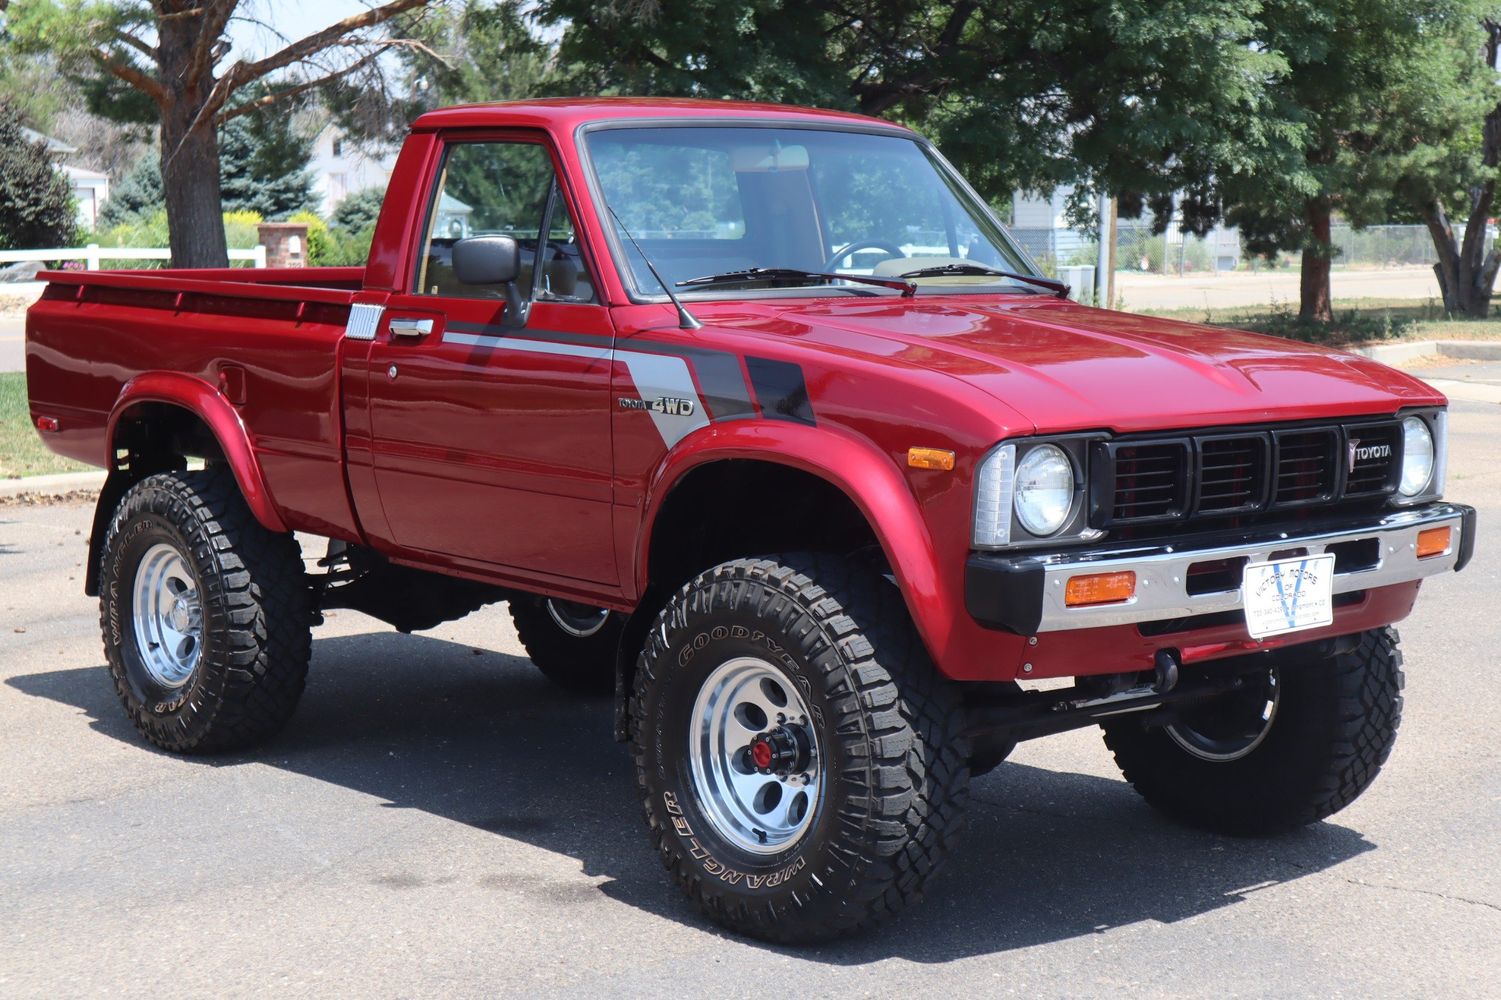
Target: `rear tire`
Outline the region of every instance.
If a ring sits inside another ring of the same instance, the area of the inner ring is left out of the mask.
[[[580,695],[599,696],[614,693],[616,658],[626,616],[601,608],[594,608],[549,598],[517,599],[510,601],[510,611],[518,636],[530,659],[542,674],[561,688]]]
[[[673,596],[651,630],[634,677],[631,717],[633,756],[653,843],[677,883],[710,918],[735,931],[770,941],[806,944],[873,927],[915,901],[956,842],[969,787],[968,748],[961,732],[962,710],[954,686],[937,674],[911,624],[899,592],[867,565],[825,554],[730,561],[702,574]]]
[[[1124,717],[1104,725],[1104,739],[1129,783],[1153,806],[1185,824],[1236,835],[1271,835],[1318,821],[1351,804],[1371,783],[1390,754],[1401,719],[1403,675],[1396,631],[1385,627],[1360,634],[1352,650],[1322,657],[1315,647],[1291,647],[1271,657],[1265,726],[1239,726],[1227,717],[1225,704],[1211,705],[1169,727],[1145,727]]]
[[[161,748],[180,753],[202,753],[246,748],[278,732],[293,713],[302,692],[311,651],[311,596],[297,543],[290,534],[272,534],[255,520],[227,469],[152,475],[126,492],[111,521],[102,551],[100,581],[101,628],[111,678],[128,717],[144,737]]]

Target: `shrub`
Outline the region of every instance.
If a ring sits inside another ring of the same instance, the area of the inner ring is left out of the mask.
[[[33,249],[70,246],[78,236],[76,208],[70,185],[65,176],[55,168],[44,144],[25,141],[19,113],[8,103],[0,102],[0,248]]]
[[[332,240],[327,222],[311,211],[302,211],[289,216],[288,222],[307,224],[308,230],[306,245],[306,261],[311,266],[327,266],[332,248]]]
[[[336,228],[330,231],[330,249],[324,263],[329,266],[364,266],[367,262],[375,228],[372,224],[356,234],[343,229]]]

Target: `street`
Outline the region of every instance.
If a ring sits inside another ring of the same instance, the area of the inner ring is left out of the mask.
[[[24,316],[20,315],[0,313],[0,372],[23,371],[25,367],[24,356]]]
[[[775,948],[728,936],[704,921],[669,883],[647,842],[626,751],[610,739],[611,706],[559,694],[523,659],[503,607],[412,637],[352,612],[338,611],[317,631],[307,692],[289,728],[269,745],[240,756],[182,759],[151,749],[125,721],[102,664],[95,602],[81,594],[90,506],[0,506],[0,938],[0,996],[604,996],[1437,997],[1494,997],[1501,965],[1501,688],[1496,675],[1501,577],[1501,406],[1456,399],[1451,418],[1450,498],[1481,508],[1477,559],[1462,575],[1430,580],[1403,632],[1407,680],[1404,728],[1390,763],[1367,795],[1329,821],[1282,839],[1243,841],[1180,829],[1152,813],[1122,780],[1093,729],[1020,746],[1010,762],[975,782],[967,836],[925,901],[874,935],[812,950]]]

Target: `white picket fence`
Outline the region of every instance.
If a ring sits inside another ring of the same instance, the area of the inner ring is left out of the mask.
[[[59,248],[35,250],[0,250],[0,266],[22,262],[45,262],[63,260],[84,260],[86,270],[92,271],[101,270],[101,260],[115,261],[130,260],[171,260],[170,250],[163,248],[143,248],[101,247],[95,243],[82,248]],[[267,264],[267,253],[265,245],[258,245],[252,249],[227,251],[230,262],[249,261],[256,268],[265,268]]]

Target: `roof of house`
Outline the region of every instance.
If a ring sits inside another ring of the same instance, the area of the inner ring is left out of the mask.
[[[57,139],[23,126],[21,130],[24,137],[30,142],[39,142],[45,145],[49,154],[60,156],[72,155],[78,152],[77,148]]]

